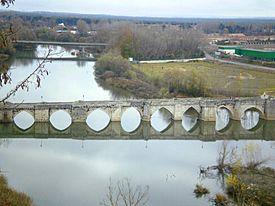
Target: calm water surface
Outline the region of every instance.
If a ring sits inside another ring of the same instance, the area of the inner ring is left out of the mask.
[[[86,141],[51,139],[45,139],[41,140],[33,139],[8,139],[0,149],[0,165],[3,171],[7,171],[5,174],[8,178],[10,184],[17,189],[25,192],[33,198],[35,204],[43,206],[54,205],[62,205],[66,206],[81,205],[85,206],[96,205],[105,197],[110,177],[115,181],[125,178],[130,178],[133,185],[147,185],[150,187],[149,192],[149,200],[148,205],[194,205],[198,206],[211,205],[208,200],[203,198],[198,200],[194,197],[193,192],[196,183],[202,183],[209,188],[213,194],[220,190],[220,183],[216,180],[200,180],[199,175],[199,166],[203,166],[214,165],[217,157],[217,150],[222,142],[211,142],[170,140],[166,141],[160,140],[149,141],[101,140]],[[237,147],[241,150],[247,143],[252,142],[260,145],[265,155],[274,153],[274,142],[250,141],[230,141],[230,145]]]
[[[70,123],[70,119],[66,120],[64,116],[52,117],[51,133],[46,131],[43,139],[39,139],[35,136],[38,131],[31,118],[23,115],[23,117],[18,116],[16,124],[26,129],[32,126],[29,130],[33,130],[37,132],[27,138],[28,132],[17,132],[18,128],[4,130],[5,126],[0,125],[0,168],[8,179],[10,185],[19,191],[27,193],[33,200],[35,205],[40,206],[96,206],[105,198],[110,179],[116,182],[125,178],[129,178],[134,189],[136,185],[149,186],[148,206],[198,206],[213,205],[207,198],[196,199],[193,193],[196,184],[201,183],[209,188],[213,197],[216,192],[221,191],[221,183],[216,179],[201,179],[199,175],[199,166],[215,165],[219,148],[221,147],[223,141],[204,142],[198,140],[177,139],[181,140],[153,140],[145,136],[140,137],[139,140],[115,140],[112,135],[108,136],[108,140],[100,140],[100,135],[93,140],[85,140],[84,136],[73,136],[79,140],[71,139],[64,139],[52,134],[58,132],[55,128],[67,128]],[[111,88],[96,80],[93,73],[94,62],[60,61],[54,61],[46,66],[50,74],[43,79],[41,88],[31,87],[29,92],[20,90],[10,101],[15,102],[67,101],[88,100],[107,100],[131,98],[134,96],[123,91]],[[149,127],[153,134],[159,135],[163,132],[175,132],[179,127],[188,135],[192,132],[192,139],[198,138],[211,133],[208,139],[216,139],[215,125],[209,129],[204,126],[197,128],[197,111],[189,111],[183,118],[183,122],[176,126],[172,124],[170,114],[165,111],[157,111],[152,117]],[[264,124],[258,132],[250,132],[238,129],[238,137],[252,137],[260,140],[229,140],[229,147],[236,147],[241,155],[245,145],[252,143],[260,146],[262,157],[274,156],[275,146],[275,138],[272,126]],[[37,60],[31,59],[16,59],[11,67],[12,84],[0,89],[0,98],[5,94],[37,66]],[[91,113],[87,120],[88,129],[95,131],[105,129],[109,124],[109,118],[99,110]],[[133,132],[137,130],[141,121],[136,110],[131,109],[122,116],[121,129],[127,132]],[[231,128],[225,138],[235,139],[234,132]],[[39,47],[35,55],[43,55],[45,47]],[[228,120],[228,115],[222,112],[218,115],[222,120]],[[223,121],[220,126],[216,124],[216,128],[223,129],[226,125]],[[71,50],[66,50],[64,56],[70,56]],[[45,126],[39,129],[41,133],[49,127]],[[275,167],[274,162],[270,161],[267,166]],[[62,47],[55,47],[55,51],[62,51]],[[261,140],[263,136],[273,141]],[[68,125],[57,125],[63,122]],[[239,122],[237,128],[241,128],[241,124]],[[159,139],[167,139],[164,135]],[[70,132],[70,127],[64,133]]]

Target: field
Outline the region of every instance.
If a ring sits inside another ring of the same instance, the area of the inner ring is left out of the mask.
[[[210,61],[197,61],[199,62],[177,63],[170,63],[148,64],[136,64],[135,67],[139,70],[144,73],[148,81],[155,83],[163,80],[168,71],[181,71],[180,74],[190,75],[190,73],[194,73],[200,78],[204,79],[205,83],[207,87],[210,91],[212,96],[255,96],[260,95],[266,92],[269,94],[275,94],[275,73],[264,71],[257,70],[240,66]]]

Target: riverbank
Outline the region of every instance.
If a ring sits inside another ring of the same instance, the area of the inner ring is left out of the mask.
[[[155,85],[158,85],[163,82],[167,79],[167,74],[172,73],[179,75],[183,78],[187,75],[196,73],[196,78],[202,79],[205,84],[205,86],[208,91],[208,95],[213,96],[257,96],[263,94],[264,92],[272,94],[275,93],[275,74],[267,71],[252,70],[251,67],[248,71],[245,66],[234,65],[230,64],[222,63],[214,61],[191,61],[193,62],[181,63],[165,63],[143,64],[135,64],[134,67],[139,71],[143,73],[146,78],[147,82],[150,82]]]
[[[13,189],[9,187],[6,178],[2,175],[0,175],[0,205],[3,206],[33,206],[32,201],[26,194],[19,192],[18,192]]]
[[[212,96],[216,97],[221,96],[260,96],[265,92],[270,95],[275,95],[275,73],[271,73],[267,71],[263,71],[255,70],[241,66],[217,62],[215,61],[192,61],[190,62],[153,63],[131,64],[132,68],[130,77],[114,77],[112,76],[105,79],[107,83],[115,87],[123,88],[138,97],[145,98],[151,97],[152,98],[199,96]]]
[[[151,84],[139,79],[135,79],[117,78],[108,78],[105,82],[110,85],[119,88],[124,89],[131,93],[132,94],[137,98],[160,98],[159,89]]]

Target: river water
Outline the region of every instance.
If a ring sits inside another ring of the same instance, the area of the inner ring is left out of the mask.
[[[241,156],[247,145],[259,145],[260,149],[259,153],[263,158],[274,155],[275,147],[274,122],[265,122],[258,124],[259,119],[257,113],[247,111],[242,122],[233,122],[228,127],[229,115],[225,109],[217,111],[217,119],[221,119],[219,123],[209,124],[198,122],[198,115],[195,110],[189,110],[183,117],[183,121],[174,123],[171,119],[171,115],[166,111],[157,111],[152,117],[151,122],[146,124],[142,123],[136,110],[131,109],[122,116],[122,123],[109,123],[108,117],[99,110],[87,117],[87,124],[70,124],[64,115],[59,117],[53,117],[51,124],[41,124],[30,122],[29,126],[27,116],[17,117],[16,124],[0,125],[0,169],[7,178],[10,185],[17,190],[28,194],[37,206],[92,206],[99,205],[106,196],[111,179],[115,188],[117,181],[124,182],[125,178],[129,179],[132,190],[136,189],[139,184],[143,191],[148,185],[147,206],[183,206],[199,206],[212,205],[211,198],[218,192],[222,191],[222,182],[219,178],[205,179],[199,175],[199,168],[215,165],[219,150],[226,139],[229,148],[236,148]],[[54,61],[45,65],[50,74],[42,80],[41,89],[31,85],[29,91],[20,90],[8,101],[17,102],[23,102],[97,100],[109,100],[134,98],[134,95],[121,90],[112,88],[95,79],[93,72],[94,62],[60,61]],[[16,58],[11,66],[11,72],[12,83],[0,89],[0,97],[2,97],[29,73],[34,69],[39,61],[31,58]],[[209,196],[197,199],[193,193],[197,183],[205,185],[211,192]],[[46,50],[40,45],[35,53],[42,56]],[[66,49],[63,56],[70,57],[71,49]],[[25,131],[20,130],[20,124],[27,124],[22,126],[29,129]],[[55,47],[54,51],[64,51],[62,47]],[[274,162],[270,161],[267,166],[275,167]],[[59,127],[66,130],[57,131]],[[251,131],[256,124],[257,128]],[[242,128],[247,125],[248,129]],[[64,126],[65,122],[69,126]],[[246,118],[249,123],[245,122]]]

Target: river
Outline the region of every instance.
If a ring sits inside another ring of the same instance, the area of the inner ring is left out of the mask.
[[[50,124],[31,124],[29,129],[25,131],[20,130],[20,124],[27,123],[25,117],[19,118],[17,124],[0,125],[0,169],[7,178],[10,185],[17,190],[28,194],[37,206],[92,206],[99,205],[106,197],[111,179],[114,189],[118,181],[123,182],[128,178],[132,189],[140,188],[144,190],[148,185],[147,206],[160,206],[164,205],[179,206],[202,206],[213,205],[209,199],[222,190],[222,182],[219,177],[203,179],[199,174],[200,166],[205,167],[216,164],[218,152],[225,140],[231,148],[236,148],[241,156],[247,145],[253,144],[259,146],[259,153],[263,157],[274,155],[275,145],[274,122],[263,122],[254,130],[247,130],[243,128],[247,123],[234,122],[227,126],[229,118],[225,111],[220,111],[217,115],[220,120],[219,124],[207,125],[198,121],[193,111],[188,112],[181,123],[173,123],[167,111],[157,111],[152,117],[151,123],[140,126],[141,120],[134,109],[123,116],[121,124],[112,123],[99,111],[88,119],[86,124],[77,125],[73,124],[63,131],[57,131],[58,123],[66,122],[62,115]],[[15,102],[60,102],[86,100],[109,100],[135,98],[134,96],[122,90],[111,88],[96,80],[93,71],[94,62],[64,61],[54,61],[45,65],[50,74],[42,79],[40,89],[31,84],[29,91],[21,90],[8,101]],[[12,64],[10,71],[12,83],[0,89],[0,98],[4,95],[36,67],[38,60],[31,58],[16,58]],[[199,182],[209,188],[211,193],[208,197],[197,199],[192,191]],[[64,51],[63,56],[70,56],[72,50],[54,46],[55,51]],[[251,122],[251,112],[244,117],[250,118],[248,127],[254,126],[258,120],[254,114]],[[45,47],[39,46],[35,55],[42,55],[47,51]],[[266,164],[274,168],[275,163],[271,161]]]

